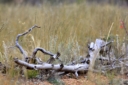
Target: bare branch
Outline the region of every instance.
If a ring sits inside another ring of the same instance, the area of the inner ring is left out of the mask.
[[[35,54],[36,55],[38,51],[40,51],[45,54],[48,55],[50,55],[51,56],[49,60],[46,62],[50,63],[56,59],[58,59],[61,63],[63,62],[59,59],[60,53],[58,51],[57,54],[54,54],[49,51],[46,51],[45,49],[38,47],[34,49],[32,56],[33,60],[34,59],[36,58]]]
[[[37,52],[37,51],[41,51],[43,53],[47,55],[49,55],[55,58],[57,57],[56,54],[54,54],[50,52],[45,50],[45,49],[38,47],[34,49],[32,56],[32,58],[35,58],[35,56]]]
[[[33,31],[31,30],[35,28],[39,28],[41,27],[35,25],[30,28],[25,32],[17,35],[15,43],[17,48],[19,49],[22,54],[23,54],[24,58],[24,60],[27,56],[24,50],[21,45],[20,45],[18,41],[20,36],[24,36],[25,35],[31,31]]]

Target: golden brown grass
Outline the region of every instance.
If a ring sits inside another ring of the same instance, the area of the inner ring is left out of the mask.
[[[25,36],[21,38],[20,38],[19,42],[28,53],[29,57],[36,46],[39,46],[44,48],[54,53],[58,51],[61,53],[61,57],[66,63],[74,58],[76,58],[81,55],[85,56],[87,48],[87,43],[91,41],[93,41],[97,38],[105,36],[106,37],[107,37],[111,24],[114,23],[111,31],[110,36],[115,37],[117,33],[119,36],[119,42],[122,42],[126,34],[125,34],[124,30],[119,28],[120,24],[120,20],[124,20],[125,21],[123,22],[128,23],[127,18],[127,9],[123,7],[114,6],[108,5],[100,5],[83,3],[79,4],[74,3],[72,4],[54,5],[47,5],[43,4],[42,6],[36,7],[31,6],[27,5],[25,6],[15,5],[17,6],[11,5],[4,5],[0,4],[0,61],[6,63],[4,62],[9,62],[9,64],[12,64],[13,60],[12,58],[17,57],[21,58],[22,56],[18,49],[14,47],[10,47],[15,45],[15,39],[17,34],[20,33],[24,32],[26,30],[30,27],[36,24],[41,27],[40,29],[36,29],[32,30],[32,32]],[[42,59],[46,60],[46,56],[39,52],[38,54]],[[127,24],[126,25],[128,28]],[[6,85],[8,84],[3,84]]]

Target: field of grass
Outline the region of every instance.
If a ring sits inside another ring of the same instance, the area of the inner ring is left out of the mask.
[[[108,5],[100,5],[84,3],[76,4],[78,3],[75,3],[71,4],[64,4],[56,5],[44,4],[40,6],[36,6],[24,5],[26,6],[19,5],[13,6],[15,5],[6,5],[0,4],[0,62],[11,64],[13,64],[13,58],[15,57],[22,58],[22,56],[20,52],[15,46],[15,41],[17,34],[22,33],[35,24],[41,27],[40,29],[36,29],[32,30],[32,32],[25,36],[21,38],[19,42],[27,52],[28,56],[31,56],[32,52],[35,47],[41,47],[54,53],[59,52],[61,53],[61,57],[65,63],[77,58],[82,55],[82,56],[86,56],[87,50],[87,46],[88,42],[95,41],[96,38],[100,38],[107,37],[109,30],[113,22],[113,24],[112,29],[110,35],[110,37],[116,41],[116,35],[120,36],[119,37],[119,43],[121,44],[124,40],[124,38],[127,39],[124,29],[120,29],[120,22],[122,19],[126,23],[128,23],[127,14],[128,16],[127,8],[123,7]],[[48,57],[39,52],[37,55],[38,56],[44,60]],[[125,24],[126,28],[128,27],[128,24]]]

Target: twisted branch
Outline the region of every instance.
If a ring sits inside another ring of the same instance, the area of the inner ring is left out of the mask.
[[[36,58],[35,54],[36,55],[38,51],[40,51],[45,54],[48,55],[50,55],[51,56],[49,60],[48,59],[47,63],[51,63],[52,62],[56,59],[58,59],[61,63],[63,62],[59,59],[60,53],[58,51],[57,54],[54,54],[49,51],[46,51],[45,49],[38,47],[36,48],[35,48],[32,55],[32,59],[35,59]]]
[[[17,35],[15,43],[17,48],[18,48],[23,55],[24,56],[24,60],[25,60],[27,56],[24,49],[22,47],[19,43],[18,41],[21,35],[22,36],[23,36],[27,34],[31,31],[33,31],[31,30],[35,28],[39,28],[41,27],[35,25],[30,28],[25,32]]]

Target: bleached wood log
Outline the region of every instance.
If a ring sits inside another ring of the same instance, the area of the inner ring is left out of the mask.
[[[15,63],[19,64],[19,65],[27,67],[29,69],[42,70],[53,70],[61,72],[71,72],[75,73],[76,77],[78,77],[78,72],[81,72],[88,71],[89,64],[85,63],[83,64],[69,65],[58,64],[54,65],[55,64],[43,63],[42,65],[40,64],[35,65],[37,64],[31,64],[24,61],[17,59],[19,58],[14,58]]]
[[[114,41],[106,42],[100,39],[96,39],[95,44],[94,42],[90,42],[92,43],[88,46],[89,50],[89,57],[90,63],[89,70],[93,71],[94,65],[97,58],[99,57],[99,53],[102,48],[107,46],[108,45]]]

